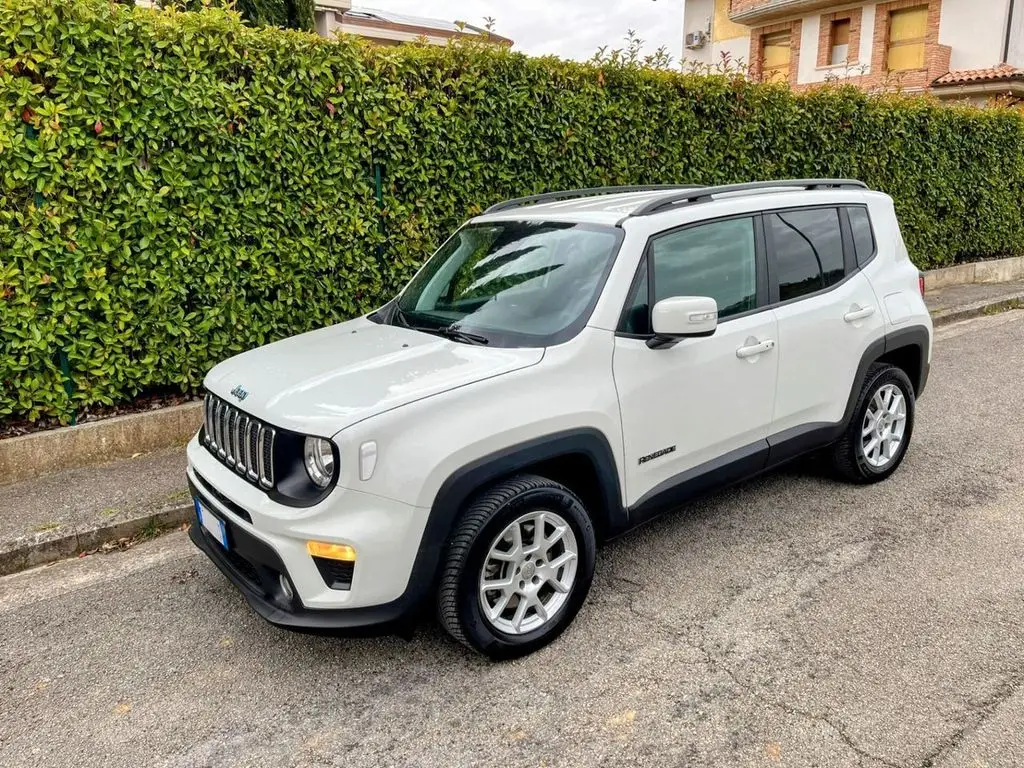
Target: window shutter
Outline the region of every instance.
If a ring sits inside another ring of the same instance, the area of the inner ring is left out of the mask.
[[[925,68],[925,42],[927,34],[928,6],[922,6],[894,11],[890,14],[889,29],[888,68],[891,71],[902,71]]]

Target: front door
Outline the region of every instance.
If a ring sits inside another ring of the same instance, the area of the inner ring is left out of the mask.
[[[776,389],[777,357],[774,347],[777,336],[777,321],[773,310],[763,308],[768,299],[758,217],[742,216],[694,225],[654,237],[650,245],[615,345],[613,365],[623,428],[627,505],[631,508],[665,507],[656,503],[659,498],[676,502],[685,496],[672,491],[701,486],[700,477],[724,479],[735,466],[745,471],[765,457]],[[669,348],[653,349],[645,344],[650,332],[650,309],[657,301],[674,296],[710,296],[718,302],[719,324],[712,337],[684,339]]]

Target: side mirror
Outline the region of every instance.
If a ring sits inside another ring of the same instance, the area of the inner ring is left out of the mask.
[[[658,302],[654,307],[652,313],[652,323],[654,335],[646,344],[652,348],[661,348],[673,345],[682,338],[705,337],[713,335],[717,327],[718,309],[716,300],[709,297],[671,297]]]

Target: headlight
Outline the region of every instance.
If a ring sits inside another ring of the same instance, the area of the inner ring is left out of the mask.
[[[322,438],[314,437],[306,437],[304,443],[304,462],[307,474],[312,482],[319,488],[326,488],[333,480],[336,468],[331,442]]]

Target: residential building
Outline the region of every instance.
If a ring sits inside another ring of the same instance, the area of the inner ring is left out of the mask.
[[[498,45],[512,46],[513,41],[482,28],[465,23],[401,14],[369,8],[353,7],[350,0],[315,0],[315,29],[321,36],[332,37],[338,34],[350,34],[362,36],[382,45],[395,45],[415,40],[423,41],[437,45],[444,45],[454,38],[472,38]]]
[[[496,45],[513,46],[512,40],[479,27],[462,22],[450,22],[439,19],[401,14],[369,8],[353,7],[350,0],[314,0],[314,14],[315,32],[324,37],[333,37],[339,34],[350,34],[365,37],[380,45],[397,45],[404,42],[417,41],[438,45],[444,45],[454,38],[472,38]],[[158,9],[169,3],[168,0],[133,0],[138,7]]]
[[[941,98],[982,102],[999,95],[1024,100],[1024,0],[875,0],[858,2],[827,0],[686,0],[684,14],[684,56],[696,65],[717,66],[724,60],[744,63],[756,79],[787,82],[798,90],[831,80],[842,80],[870,90],[898,88],[906,92],[930,92]]]

